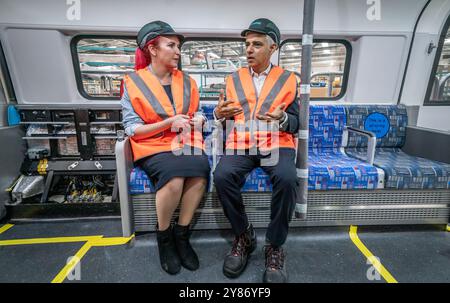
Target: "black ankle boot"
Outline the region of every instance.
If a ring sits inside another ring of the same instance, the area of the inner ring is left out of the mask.
[[[174,230],[174,234],[175,242],[178,253],[181,260],[181,264],[186,268],[193,271],[199,268],[199,262],[198,257],[191,245],[189,241],[189,226],[182,226],[175,223]]]
[[[173,233],[172,229],[172,225],[164,231],[157,230],[157,240],[161,267],[168,273],[173,275],[179,272],[181,268],[180,264],[180,260],[177,252]]]

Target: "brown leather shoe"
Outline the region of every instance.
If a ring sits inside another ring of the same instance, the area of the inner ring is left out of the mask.
[[[223,272],[226,277],[231,278],[235,278],[239,277],[246,267],[250,253],[255,250],[257,241],[255,232],[251,224],[246,231],[239,236],[235,237],[231,251],[225,258],[223,266]]]
[[[263,277],[263,283],[286,283],[288,278],[286,269],[285,264],[286,256],[284,251],[282,247],[275,247],[268,244],[265,248],[265,264],[266,268]]]

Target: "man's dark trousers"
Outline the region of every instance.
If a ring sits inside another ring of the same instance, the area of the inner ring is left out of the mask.
[[[289,223],[293,213],[297,199],[298,189],[298,180],[296,172],[295,159],[296,155],[294,149],[286,148],[279,148],[279,161],[274,166],[261,166],[261,159],[269,157],[258,153],[255,155],[241,155],[229,155],[225,154],[220,160],[214,172],[214,180],[219,199],[224,209],[225,214],[231,223],[234,234],[238,236],[243,232],[249,224],[242,198],[241,189],[245,183],[246,177],[253,169],[260,166],[269,175],[273,190],[272,191],[271,210],[270,221],[266,235],[266,240],[275,246],[281,246],[287,238]]]

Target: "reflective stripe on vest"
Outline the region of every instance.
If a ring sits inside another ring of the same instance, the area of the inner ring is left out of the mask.
[[[190,105],[191,85],[191,81],[189,76],[183,73],[183,101],[182,114],[188,114],[189,107]]]
[[[144,95],[149,102],[155,112],[164,120],[170,116],[164,109],[161,104],[155,96],[152,91],[147,85],[142,78],[142,77],[135,73],[128,74],[135,84]],[[190,103],[191,82],[189,76],[183,73],[183,97],[182,114],[187,114],[189,109]],[[176,105],[176,99],[175,101],[176,96],[173,96],[174,102]],[[177,114],[176,110],[174,114],[175,115]]]
[[[280,92],[286,82],[291,74],[291,72],[285,71],[284,71],[278,79],[277,81],[271,90],[269,94],[265,99],[258,113],[262,113],[265,114],[270,108],[274,101],[276,97]]]
[[[128,74],[125,78],[129,98],[135,112],[147,124],[158,122],[178,114],[184,114],[193,116],[198,107],[198,95],[190,77],[180,71],[175,70],[172,74],[172,82],[171,86],[173,101],[172,103],[168,97],[166,92],[157,78],[153,75],[149,69],[142,69],[137,72]],[[204,149],[202,133],[194,129],[189,132],[177,133],[169,129],[150,137],[136,139],[132,136],[130,139],[134,157],[134,161],[150,155],[162,152],[171,151],[181,148],[186,145]]]
[[[245,95],[240,78],[238,72],[236,72],[232,74],[232,76],[233,82],[237,96],[238,96],[238,100],[243,110],[244,116],[245,116],[245,120],[250,120],[250,114],[251,114],[248,101]]]
[[[151,90],[140,76],[135,73],[131,73],[130,75],[129,73],[130,78],[132,79],[134,83],[143,94],[153,109],[156,114],[163,120],[168,118],[169,116]]]
[[[242,85],[240,77],[239,72],[232,73],[232,78],[236,94],[237,94],[238,100],[244,112],[245,120],[251,120],[251,112],[255,113],[256,109],[260,113],[265,114],[270,108],[275,100],[275,99],[282,89],[288,79],[293,73],[284,70],[278,78],[267,96],[264,101],[259,110],[255,108],[251,111],[245,92]],[[267,77],[270,77],[270,72],[269,74]],[[257,106],[255,103],[255,107]]]
[[[231,92],[230,99],[237,98],[244,113],[235,117],[235,127],[232,133],[227,133],[227,145],[233,143],[242,143],[245,137],[245,147],[240,146],[238,149],[251,147],[255,142],[255,136],[258,141],[262,138],[268,138],[273,137],[267,133],[267,127],[264,131],[254,127],[261,123],[256,123],[256,114],[265,114],[273,107],[285,103],[287,108],[294,100],[296,89],[296,85],[289,86],[285,87],[288,81],[295,81],[290,78],[295,77],[292,72],[286,71],[278,67],[273,67],[267,76],[259,97],[256,94],[256,90],[253,84],[253,80],[248,69],[241,69],[231,75],[231,82],[227,83],[235,87]],[[293,139],[291,134],[284,132],[280,132],[279,136],[280,140],[280,146],[285,147],[294,147]],[[283,91],[282,95],[279,94]]]

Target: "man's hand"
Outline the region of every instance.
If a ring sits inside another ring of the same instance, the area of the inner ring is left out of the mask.
[[[284,108],[286,107],[286,103],[282,103],[274,109],[271,113],[267,112],[266,111],[265,115],[259,115],[259,113],[256,117],[260,120],[271,121],[281,120],[284,116]]]
[[[224,101],[224,94],[223,90],[220,92],[218,106],[214,109],[217,119],[221,119],[224,118],[228,119],[243,112],[244,111],[240,108],[235,106],[229,106],[230,104],[234,102],[234,100],[230,100]]]

